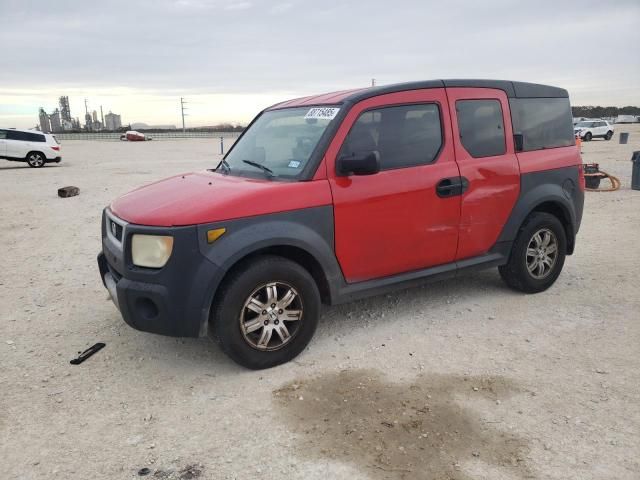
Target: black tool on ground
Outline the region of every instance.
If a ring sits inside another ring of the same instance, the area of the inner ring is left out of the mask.
[[[151,471],[149,468],[145,467],[143,468],[142,468],[138,471],[138,475],[141,476],[145,476],[152,472]]]
[[[98,342],[84,351],[84,352],[79,353],[78,357],[71,360],[70,363],[74,365],[80,364],[88,358],[100,350],[105,347],[105,343]]]

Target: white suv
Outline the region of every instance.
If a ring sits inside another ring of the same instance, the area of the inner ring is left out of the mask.
[[[44,166],[44,164],[54,162],[59,163],[61,160],[60,149],[60,145],[55,136],[50,134],[45,134],[37,131],[10,129],[0,129],[0,159],[15,161],[27,162],[30,167],[38,168]]]
[[[614,132],[614,126],[603,120],[584,120],[586,121],[581,121],[574,125],[574,132],[576,136],[586,141],[590,141],[593,138],[599,137],[609,141],[613,136]]]

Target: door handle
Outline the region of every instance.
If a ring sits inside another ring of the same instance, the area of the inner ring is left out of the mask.
[[[468,180],[464,177],[451,177],[440,180],[436,186],[436,192],[439,197],[445,198],[462,195],[468,188],[469,184]]]

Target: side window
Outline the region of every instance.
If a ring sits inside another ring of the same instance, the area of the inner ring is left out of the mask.
[[[387,107],[365,111],[358,118],[352,127],[340,151],[339,156],[349,156],[361,154],[372,151],[377,151],[380,156],[381,170],[387,170],[431,163],[435,160],[441,148],[443,142],[442,138],[441,119],[439,107],[435,104],[416,104],[401,106]]]
[[[503,116],[499,100],[460,100],[455,103],[461,143],[470,155],[475,158],[503,155],[506,150]]]
[[[28,141],[27,133],[25,132],[11,130],[7,130],[7,139],[13,140],[24,141]]]
[[[7,136],[7,132],[3,130],[0,130],[0,139],[5,139]]]
[[[26,133],[27,139],[28,141],[33,142],[45,142],[45,138],[44,135],[35,133]]]
[[[513,98],[509,99],[514,133],[523,134],[523,151],[528,151],[569,146],[575,144],[571,110],[568,98]],[[579,128],[590,127],[592,122],[581,121]]]

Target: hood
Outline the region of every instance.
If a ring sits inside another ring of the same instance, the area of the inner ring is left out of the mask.
[[[118,217],[130,223],[152,226],[182,226],[209,223],[251,216],[267,214],[331,204],[330,189],[327,180],[320,180],[304,182],[288,182],[238,177],[205,171],[179,175],[139,188],[115,200],[110,207],[112,212]]]

